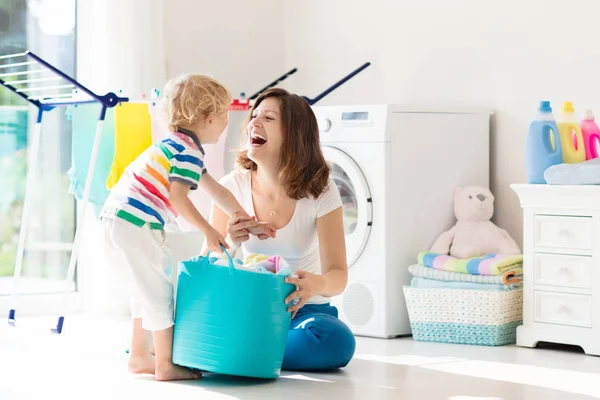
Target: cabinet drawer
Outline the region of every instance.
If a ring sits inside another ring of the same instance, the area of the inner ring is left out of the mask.
[[[592,324],[592,297],[585,295],[577,295],[551,292],[541,291],[534,291],[534,321],[538,322],[591,328]]]
[[[535,268],[534,273],[534,283],[537,285],[543,285],[573,288],[592,289],[593,262],[593,258],[586,256],[575,256],[565,255],[543,254],[538,253],[534,255]]]
[[[592,217],[553,216],[537,215],[535,221],[534,246],[538,247],[553,248],[579,249],[588,250],[592,248]]]

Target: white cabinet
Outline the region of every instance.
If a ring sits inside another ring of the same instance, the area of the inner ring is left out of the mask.
[[[540,342],[580,345],[587,354],[600,355],[600,186],[563,186],[515,184],[510,187],[518,194],[523,211],[524,257],[523,325],[517,329],[517,346],[534,347]]]

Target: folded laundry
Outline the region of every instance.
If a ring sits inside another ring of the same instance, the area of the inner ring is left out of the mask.
[[[523,256],[518,254],[514,255],[500,254],[488,254],[482,257],[477,257],[466,259],[460,259],[444,254],[438,254],[426,251],[424,251],[418,254],[418,263],[424,266],[440,270],[455,272],[467,273],[475,275],[501,275],[508,271],[518,267],[522,267],[523,261]]]
[[[466,289],[481,290],[498,291],[513,290],[522,288],[522,283],[510,284],[505,285],[503,284],[475,283],[477,282],[454,282],[442,281],[430,279],[414,277],[411,281],[411,287],[416,288],[429,288],[452,289]]]
[[[501,275],[490,276],[484,275],[475,275],[467,273],[455,272],[436,269],[417,264],[409,266],[409,271],[413,276],[423,278],[432,279],[449,282],[469,282],[487,284],[513,284],[522,282],[523,276],[523,267],[517,267],[507,271],[506,271]]]
[[[600,184],[600,158],[597,158],[575,164],[571,164],[565,163],[554,165],[545,170],[544,174],[544,178],[548,184],[555,185],[596,185]]]

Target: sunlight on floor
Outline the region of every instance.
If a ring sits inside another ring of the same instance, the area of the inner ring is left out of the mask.
[[[381,356],[370,354],[357,354],[354,358],[365,360],[399,365],[416,366],[437,371],[461,375],[536,386],[596,397],[600,397],[600,386],[597,382],[600,378],[600,373],[596,374],[583,372],[534,366],[485,361],[471,360],[449,357],[430,357],[409,355],[387,356]],[[480,399],[471,397],[454,397],[453,400],[468,399]]]
[[[410,355],[388,356],[382,356],[370,354],[355,354],[355,359],[361,359],[363,360],[387,363],[399,365],[414,366],[418,366],[428,364],[437,364],[441,363],[462,361],[465,359],[449,357],[439,357],[439,358]]]
[[[281,379],[289,379],[300,380],[316,382],[327,383],[334,383],[333,381],[329,380],[325,380],[313,378],[303,375],[287,375],[283,376],[282,374]]]
[[[488,361],[466,360],[461,362],[456,362],[451,365],[438,364],[434,365],[425,365],[421,367],[438,371],[466,376],[483,378],[507,382],[523,384],[558,390],[576,394],[582,394],[600,398],[600,373],[591,373],[561,369],[555,369],[538,366],[512,364]]]
[[[453,397],[449,397],[448,400],[503,400],[503,399],[496,397],[482,397],[464,396],[451,396]]]

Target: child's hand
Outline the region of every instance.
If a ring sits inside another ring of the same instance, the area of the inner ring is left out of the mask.
[[[276,236],[276,231],[269,223],[261,222],[257,227],[251,228],[248,229],[249,233],[254,235],[257,236],[260,240],[264,240],[270,238],[275,238]]]
[[[224,238],[218,231],[214,229],[209,230],[205,235],[208,249],[212,252],[222,253],[221,245],[226,249],[230,249]]]

